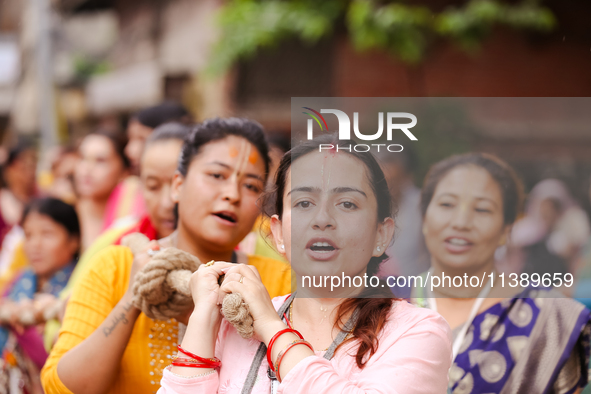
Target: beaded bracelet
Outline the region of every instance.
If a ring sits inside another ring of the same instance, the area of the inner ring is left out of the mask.
[[[169,369],[167,370],[173,375],[177,377],[188,379],[200,377],[204,377],[211,374],[215,373],[215,371],[214,370],[206,372],[201,374],[188,376],[178,374],[173,372]]]
[[[286,333],[291,332],[297,335],[300,339],[304,339],[302,335],[296,330],[291,328],[287,328],[282,330],[281,330],[275,334],[269,342],[269,345],[267,349],[267,358],[268,364],[273,372],[275,372],[274,367],[272,361],[272,349],[275,342],[280,336]]]
[[[304,345],[308,347],[313,353],[314,351],[312,345],[307,341],[303,339],[299,339],[292,342],[283,349],[278,355],[277,360],[274,365],[275,371],[274,371],[278,381],[281,382],[282,380],[280,376],[280,366],[282,360],[289,350],[298,345]]]
[[[185,355],[197,361],[202,363],[207,364],[212,368],[217,368],[221,367],[221,362],[217,357],[209,358],[204,358],[196,355],[183,349],[180,345],[177,345],[178,350]]]

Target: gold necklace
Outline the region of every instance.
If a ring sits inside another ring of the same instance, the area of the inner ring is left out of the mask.
[[[288,319],[292,329],[293,327],[294,329],[293,316],[293,302],[294,304],[293,300],[289,308],[289,314]],[[357,324],[355,323],[354,327],[349,331],[343,341],[344,342],[348,340],[352,337],[353,337],[355,328]],[[325,352],[329,350],[330,344],[327,348],[322,351],[326,351]],[[321,305],[321,310],[325,311],[322,307]],[[328,310],[328,308],[325,309]]]
[[[289,314],[288,318],[291,328],[295,328],[293,320],[293,306],[294,302],[292,301],[289,308]],[[321,305],[320,309],[324,312],[328,311],[328,308]],[[350,331],[345,339],[346,341],[352,334],[352,330],[351,333]],[[326,317],[326,313],[323,318],[320,323],[322,323]],[[324,351],[328,351],[330,344],[328,348],[321,350]]]

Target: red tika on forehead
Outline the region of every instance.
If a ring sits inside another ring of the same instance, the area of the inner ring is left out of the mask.
[[[254,165],[255,164],[257,163],[259,156],[257,150],[253,150],[249,156],[248,159],[249,162]]]

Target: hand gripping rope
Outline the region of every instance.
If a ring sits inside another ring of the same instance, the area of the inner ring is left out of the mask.
[[[151,259],[136,275],[133,286],[133,304],[145,314],[152,319],[164,320],[177,317],[191,309],[193,305],[189,284],[191,276],[201,264],[198,258],[177,248],[169,247],[156,252]],[[222,315],[233,325],[241,336],[247,339],[254,335],[253,320],[248,307],[240,294],[234,293],[226,296],[223,300],[221,311]],[[147,237],[139,233],[132,233],[123,238],[121,244],[130,248],[134,255],[142,251],[150,241]],[[223,280],[223,275],[220,279],[220,284]]]

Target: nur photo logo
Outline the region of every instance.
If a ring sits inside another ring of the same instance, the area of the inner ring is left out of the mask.
[[[417,137],[409,130],[417,124],[417,119],[415,115],[407,112],[387,112],[384,117],[384,112],[378,112],[378,131],[372,134],[365,134],[360,131],[359,126],[359,112],[353,112],[353,131],[355,138],[364,141],[375,141],[381,138],[384,132],[384,118],[386,118],[386,137],[388,141],[392,140],[395,131],[401,131],[412,141],[418,141]],[[301,107],[307,111],[302,113],[311,117],[307,121],[307,139],[311,141],[314,137],[314,123],[316,123],[322,132],[330,131],[325,117],[321,114],[332,114],[336,116],[338,123],[338,136],[339,140],[351,140],[351,122],[349,116],[343,111],[336,109],[320,109],[320,112],[309,107]],[[369,151],[374,147],[379,153],[380,147],[384,147],[391,152],[398,152],[404,150],[401,144],[357,144],[352,146],[353,149],[358,152],[365,152]],[[319,150],[335,148],[332,144],[319,144]],[[337,147],[337,149],[345,149],[351,151],[351,145],[348,147]],[[406,119],[411,122],[400,123],[400,119]]]

